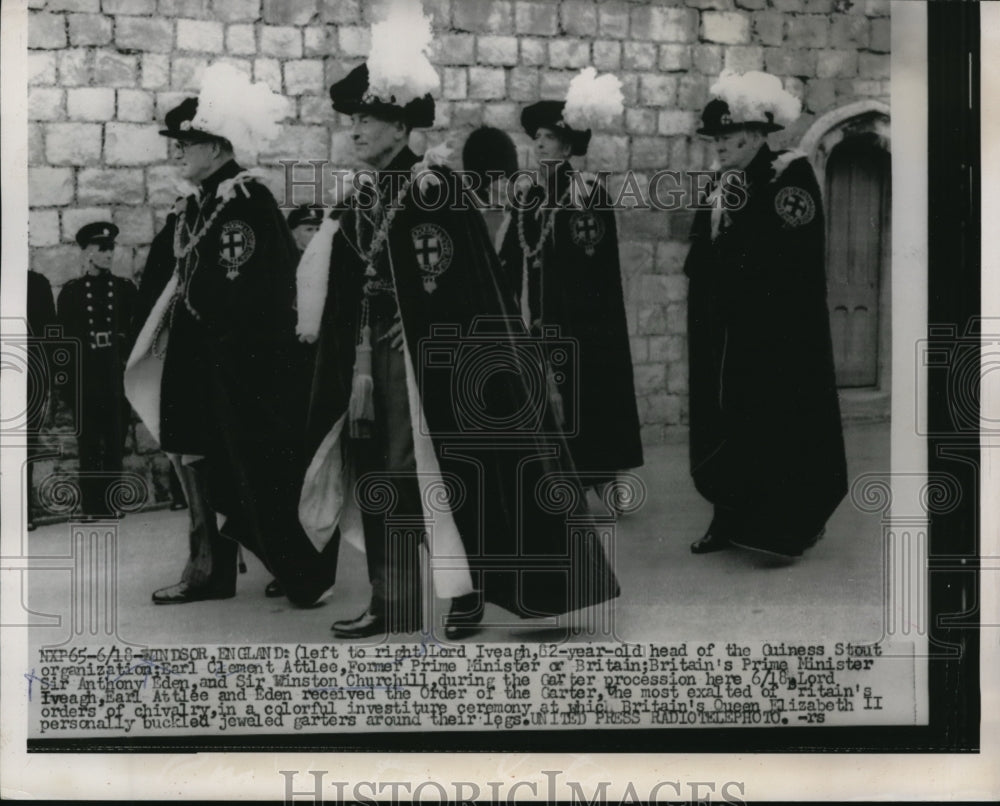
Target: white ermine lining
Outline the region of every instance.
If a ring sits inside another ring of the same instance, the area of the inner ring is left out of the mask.
[[[153,342],[158,330],[161,341],[160,350],[165,347],[168,336],[168,327],[160,325],[166,315],[179,282],[178,274],[174,273],[154,305],[139,335],[127,362],[124,377],[124,391],[129,402],[158,444],[160,440],[160,406],[163,360],[153,353]]]

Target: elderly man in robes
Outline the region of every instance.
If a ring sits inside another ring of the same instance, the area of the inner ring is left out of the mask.
[[[371,57],[330,88],[334,110],[350,116],[357,158],[374,168],[339,217],[326,220],[301,262],[300,325],[304,338],[320,337],[308,429],[311,460],[299,509],[304,524],[317,542],[339,537],[364,545],[372,590],[369,604],[359,617],[332,625],[337,637],[356,639],[417,630],[423,627],[419,551],[426,540],[437,594],[452,601],[443,636],[454,640],[477,630],[487,601],[525,617],[562,614],[616,597],[618,584],[584,508],[555,500],[575,483],[561,460],[566,452],[544,397],[526,386],[527,375],[543,376],[540,354],[519,323],[483,219],[473,205],[461,199],[456,177],[429,153],[422,160],[407,147],[411,129],[432,126],[437,75],[425,56],[431,26],[417,3],[397,2],[385,20],[373,26]]]
[[[725,73],[711,89],[712,99],[704,109],[699,134],[714,139],[721,173],[709,206],[696,213],[685,270],[689,280],[688,315],[690,378],[690,463],[695,487],[714,507],[714,517],[706,533],[690,546],[699,555],[735,545],[787,558],[798,557],[818,539],[847,490],[846,462],[834,368],[826,289],[823,211],[820,190],[807,157],[799,152],[772,150],[767,137],[797,117],[801,106],[774,75]]]

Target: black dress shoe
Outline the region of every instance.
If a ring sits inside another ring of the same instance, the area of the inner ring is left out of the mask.
[[[388,624],[384,615],[374,612],[369,608],[359,617],[352,620],[337,621],[332,626],[335,637],[352,639],[365,638],[388,633]]]
[[[277,579],[272,579],[265,588],[265,597],[270,598],[278,598],[285,595],[283,588]]]
[[[695,541],[690,546],[690,551],[694,554],[705,554],[728,549],[731,545],[729,538],[719,532],[713,520],[713,523],[702,537]]]
[[[170,505],[169,510],[173,512],[174,511],[178,511],[183,510],[187,508],[187,504],[182,502],[172,502]]]
[[[194,586],[184,582],[155,591],[152,595],[152,601],[156,604],[179,604],[200,601],[232,598],[235,594],[235,588],[229,589],[220,589],[209,586]]]
[[[444,635],[447,640],[458,640],[475,634],[478,630],[484,614],[484,604],[478,591],[464,596],[453,598],[450,611],[445,620]]]
[[[370,604],[367,609],[358,616],[353,619],[344,619],[336,621],[330,629],[341,629],[357,623],[367,618],[370,613],[380,611],[380,609]]]

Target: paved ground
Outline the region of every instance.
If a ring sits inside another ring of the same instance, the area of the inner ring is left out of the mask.
[[[664,642],[751,639],[875,640],[881,633],[882,581],[881,527],[876,517],[860,513],[845,500],[828,526],[826,537],[800,560],[790,564],[772,562],[754,553],[733,551],[698,557],[689,553],[688,544],[705,530],[711,510],[694,491],[687,473],[687,446],[681,443],[647,450],[647,464],[640,472],[650,491],[644,508],[618,522],[616,569],[623,591],[614,609],[615,633],[623,640]],[[351,546],[343,545],[338,582],[332,597],[309,611],[294,608],[285,600],[264,599],[263,588],[270,577],[256,559],[248,558],[249,572],[240,577],[238,595],[231,600],[158,607],[149,601],[152,590],[178,580],[186,550],[186,512],[157,511],[130,515],[120,523],[117,621],[119,639],[145,644],[291,642],[317,643],[333,639],[328,627],[334,620],[357,615],[367,603],[368,587],[363,557]],[[33,629],[32,643],[58,644],[75,632],[80,643],[100,644],[99,612],[84,615],[73,625],[68,617],[73,589],[70,570],[31,570],[29,586],[30,609],[37,614],[62,614],[61,625]],[[850,476],[889,468],[889,426],[885,424],[851,424],[846,431]],[[486,620],[510,625],[487,628],[476,641],[556,640],[565,636],[564,626],[520,620],[490,606]],[[26,538],[33,557],[69,555],[70,525],[58,524],[39,528]],[[96,566],[77,568],[77,577],[97,574]]]

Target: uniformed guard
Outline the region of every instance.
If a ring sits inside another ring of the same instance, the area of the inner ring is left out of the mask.
[[[295,208],[289,213],[287,221],[300,253],[304,252],[321,225],[323,218],[323,210],[306,204],[302,204]]]
[[[218,62],[205,70],[200,96],[186,99],[167,114],[163,135],[174,141],[183,178],[197,185],[197,190],[175,205],[170,243],[175,270],[140,332],[130,360],[126,381],[132,403],[165,451],[182,457],[183,465],[196,463],[212,508],[226,517],[219,533],[251,549],[275,577],[287,597],[296,605],[314,604],[333,584],[336,556],[316,551],[297,521],[297,502],[302,469],[301,452],[310,367],[295,334],[295,270],[299,250],[268,187],[236,161],[235,152],[253,157],[266,140],[276,137],[287,108],[283,99],[230,65]],[[234,593],[233,548],[229,548],[218,575],[206,580],[188,579],[154,593],[154,602],[164,604],[230,597]]]
[[[337,221],[327,220],[301,261],[300,282],[330,290],[309,295],[320,304],[298,305],[302,337],[319,339],[308,431],[311,459],[299,514],[316,541],[344,539],[364,546],[372,589],[369,604],[357,618],[334,622],[334,634],[345,639],[413,631],[423,627],[419,558],[420,543],[427,541],[436,593],[452,602],[445,620],[445,637],[457,639],[476,630],[488,601],[522,615],[559,614],[614,598],[619,588],[593,532],[569,533],[568,513],[542,504],[546,480],[574,484],[567,468],[556,459],[566,452],[544,400],[536,408],[524,377],[509,368],[539,364],[535,350],[519,361],[515,338],[527,341],[525,329],[508,330],[519,322],[482,219],[473,207],[458,202],[454,173],[437,162],[433,148],[421,159],[408,148],[410,130],[433,125],[435,105],[430,92],[440,81],[426,56],[432,30],[418,3],[396,3],[384,20],[373,26],[371,57],[329,88],[334,110],[352,116],[352,137],[359,160],[375,168]],[[526,408],[536,418],[531,426],[508,428]],[[483,316],[494,327],[476,334],[477,318]],[[455,377],[475,378],[456,390]]]
[[[559,337],[572,339],[577,347],[572,366],[553,367],[554,391],[559,400],[573,461],[587,484],[602,492],[605,503],[615,509],[619,491],[613,483],[619,471],[643,465],[643,457],[620,265],[615,215],[604,187],[586,184],[573,170],[569,157],[586,155],[594,126],[615,122],[623,109],[620,82],[612,75],[599,76],[589,67],[572,80],[565,101],[541,100],[522,109],[521,124],[534,143],[542,179],[519,201],[499,255],[519,299],[522,316],[535,333],[546,327],[557,327]]]
[[[128,351],[128,331],[135,291],[132,281],[111,274],[111,268],[118,227],[111,222],[92,222],[80,228],[75,238],[82,251],[84,274],[64,285],[58,300],[58,318],[65,336],[79,341],[80,365],[72,382],[67,385],[68,401],[75,414],[83,514],[88,518],[117,517],[117,513],[108,495],[122,473],[125,440],[130,418],[130,410],[122,389],[122,374]]]
[[[826,290],[823,211],[820,190],[807,157],[796,151],[772,151],[767,136],[797,118],[801,103],[782,88],[779,78],[761,72],[725,73],[711,88],[698,133],[714,140],[720,175],[707,207],[696,213],[685,271],[689,278],[688,317],[690,376],[690,468],[697,490],[714,505],[714,517],[705,535],[690,546],[693,553],[715,552],[732,544],[788,557],[798,556],[817,540],[846,491],[846,463],[834,369]]]

